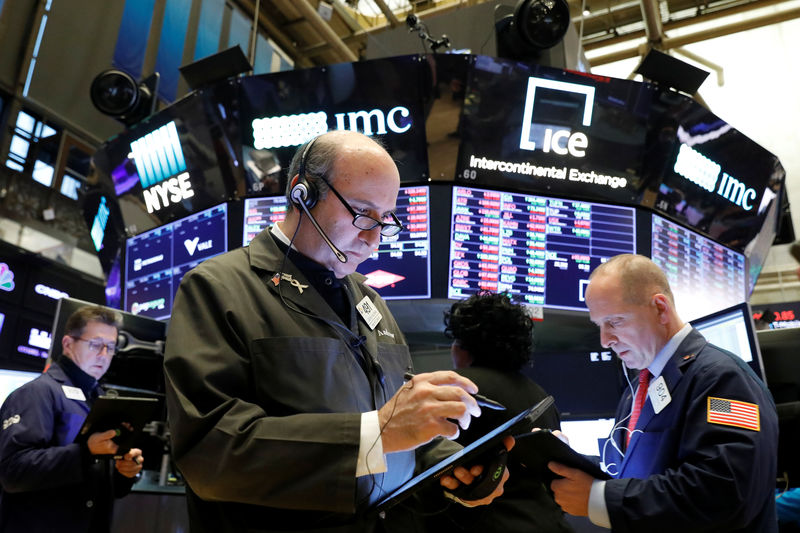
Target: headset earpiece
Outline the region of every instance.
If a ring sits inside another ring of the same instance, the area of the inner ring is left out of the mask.
[[[306,177],[306,161],[311,148],[316,139],[312,139],[306,146],[302,154],[298,168],[298,174],[293,185],[290,193],[290,197],[295,205],[299,205],[304,204],[309,210],[315,206],[319,197],[318,187],[313,183],[308,181]]]

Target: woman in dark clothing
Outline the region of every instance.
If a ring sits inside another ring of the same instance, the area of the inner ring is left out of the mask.
[[[462,432],[457,442],[466,445],[525,409],[537,403],[548,395],[541,387],[523,374],[521,370],[530,360],[533,342],[533,324],[524,306],[513,303],[507,294],[481,293],[453,304],[444,317],[445,333],[453,340],[451,352],[456,372],[472,380],[478,385],[480,393],[506,406],[505,412],[483,409],[480,417],[473,419],[468,430]],[[511,477],[505,485],[504,494],[490,505],[482,508],[464,508],[454,505],[445,513],[434,515],[431,520],[432,527],[443,527],[450,531],[491,533],[536,532],[568,532],[572,530],[565,520],[562,510],[553,500],[546,485],[520,462],[521,447],[510,451],[508,462]],[[561,428],[557,410],[553,407],[537,420],[538,427],[556,430]]]

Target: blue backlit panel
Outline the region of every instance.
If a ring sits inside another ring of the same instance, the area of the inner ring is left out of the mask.
[[[128,239],[126,245],[124,302],[125,310],[133,314],[159,319],[169,318],[174,297],[183,275],[203,261],[227,251],[227,203],[216,206]]]

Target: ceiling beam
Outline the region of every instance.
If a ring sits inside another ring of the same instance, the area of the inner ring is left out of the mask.
[[[663,23],[663,31],[667,32],[674,29],[681,28],[719,19],[775,5],[786,3],[788,0],[760,0],[756,3],[751,3],[734,6],[711,12],[706,12],[700,15],[685,18],[673,21],[668,21]],[[592,40],[584,40],[583,45],[585,51],[589,51],[600,48],[640,39],[647,36],[645,30],[640,30],[607,38],[600,38]]]
[[[343,0],[331,0],[333,5],[334,9],[353,33],[354,33],[364,29],[352,15],[342,1]]]
[[[343,61],[352,62],[358,61],[356,54],[344,43],[339,35],[333,30],[329,24],[325,22],[315,9],[309,4],[307,0],[294,0],[292,3],[287,0],[275,0],[275,4],[280,4],[291,3],[309,23],[321,36],[324,40],[330,43],[332,47],[342,59]]]
[[[768,14],[760,17],[756,17],[698,32],[674,38],[664,37],[662,41],[662,49],[666,50],[733,34],[795,19],[800,17],[800,7],[780,12]],[[589,59],[589,63],[593,66],[597,66],[640,56],[640,46],[636,45],[627,49]]]
[[[391,27],[393,28],[400,24],[399,21],[395,15],[385,2],[384,0],[373,0],[379,8],[386,18]]]
[[[284,33],[275,23],[271,21],[262,8],[259,12],[258,17],[258,21],[259,27],[263,28],[266,34],[277,43],[281,50],[291,57],[295,63],[295,67],[304,68],[314,66],[312,62],[297,49],[296,42]],[[252,2],[239,0],[237,3],[242,10],[252,18],[254,14],[254,6]]]

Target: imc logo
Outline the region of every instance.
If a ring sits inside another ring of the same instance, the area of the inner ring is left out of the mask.
[[[673,169],[675,173],[708,191],[713,192],[747,211],[753,210],[754,201],[757,197],[757,192],[726,172],[722,171],[721,165],[685,144],[681,144]]]
[[[251,124],[254,138],[254,148],[261,149],[300,145],[317,136],[329,131],[328,116],[323,110],[307,113],[259,118],[254,119]],[[395,106],[387,111],[377,108],[369,110],[359,110],[334,114],[335,127],[330,129],[358,131],[368,136],[406,133],[412,126],[411,111],[403,106]]]
[[[558,155],[570,155],[574,157],[584,157],[589,140],[584,132],[572,132],[572,126],[578,123],[585,127],[591,126],[595,88],[592,86],[533,77],[529,78],[521,130],[520,149],[534,151],[538,149],[546,153],[552,152]]]
[[[142,187],[145,202],[148,213],[152,213],[170,204],[189,198],[194,195],[186,168],[186,163],[179,138],[175,122],[171,122],[151,132],[131,143],[131,153],[134,160]]]

